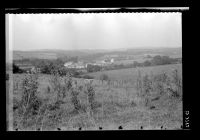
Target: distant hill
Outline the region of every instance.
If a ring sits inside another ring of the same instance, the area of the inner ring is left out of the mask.
[[[140,48],[136,49],[125,49],[107,50],[98,50],[100,49],[94,50],[96,49],[90,50],[49,50],[47,49],[43,50],[25,51],[13,51],[13,59],[16,60],[27,58],[49,59],[56,59],[59,57],[67,56],[70,57],[78,56],[79,58],[87,61],[94,60],[99,58],[103,58],[104,56],[113,55],[142,55],[149,54],[149,55],[153,54],[162,55],[166,55],[172,57],[182,57],[182,48],[155,48],[149,49]]]

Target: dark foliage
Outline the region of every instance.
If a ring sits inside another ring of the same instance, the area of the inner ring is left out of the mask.
[[[18,67],[18,66],[13,63],[13,73],[22,73],[24,71]]]
[[[93,65],[89,64],[87,66],[87,71],[90,72],[96,72],[101,70],[101,67],[97,65]]]

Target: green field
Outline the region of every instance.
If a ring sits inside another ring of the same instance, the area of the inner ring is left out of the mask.
[[[91,86],[95,92],[94,101],[94,109],[87,108],[90,106],[89,101],[89,94],[85,92],[88,81],[83,79],[78,79],[72,78],[73,84],[73,89],[79,92],[77,96],[81,106],[78,112],[75,110],[72,100],[71,92],[65,90],[66,97],[62,97],[62,102],[58,108],[48,109],[42,114],[39,108],[39,113],[32,115],[27,118],[20,113],[20,107],[19,105],[22,100],[23,87],[22,84],[24,78],[31,76],[27,74],[14,74],[14,89],[13,93],[14,97],[14,129],[25,130],[36,130],[39,128],[42,130],[57,130],[58,127],[62,130],[79,130],[80,128],[83,130],[99,130],[99,126],[104,130],[118,130],[119,126],[122,126],[124,130],[156,129],[180,129],[183,121],[182,110],[182,90],[177,90],[178,86],[174,82],[173,73],[173,69],[178,69],[178,79],[182,79],[182,72],[181,65],[177,64],[178,65],[169,65],[161,66],[130,69],[106,71],[105,72],[110,78],[115,80],[114,82],[102,81],[98,80],[98,77],[102,72],[95,73],[91,73],[91,75],[97,77],[97,79],[92,82]],[[53,77],[49,75],[39,75],[39,86],[37,89],[37,96],[42,102],[41,108],[46,105],[54,106],[58,90],[53,90],[52,84],[49,79]],[[55,83],[60,83],[61,87],[66,87],[63,80],[68,78],[66,77],[59,77],[59,81]],[[147,92],[147,87],[146,83],[151,83],[151,90]],[[163,75],[164,71],[168,75],[167,80],[163,79]],[[166,89],[166,85],[171,86],[172,93]],[[149,74],[149,78],[145,81],[144,74]],[[25,118],[25,123],[20,123],[21,118]],[[142,81],[141,88],[138,84],[138,80]],[[142,76],[139,79],[138,72],[139,70]],[[177,92],[179,96],[176,97],[171,95],[176,95],[175,92]],[[120,82],[125,79],[127,82]],[[77,84],[73,83],[77,80]]]
[[[105,74],[109,76],[108,77],[112,80],[127,80],[129,79],[134,80],[138,74],[138,71],[140,71],[142,75],[147,74],[151,74],[151,73],[155,74],[159,74],[164,72],[169,73],[175,69],[177,69],[178,70],[180,75],[182,75],[182,64],[174,64],[170,65],[164,65],[158,66],[144,67],[132,68],[117,70],[113,70],[98,72],[87,74],[94,77],[95,79],[99,79],[99,78],[101,74]]]

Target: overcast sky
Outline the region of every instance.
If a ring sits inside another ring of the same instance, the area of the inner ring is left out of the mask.
[[[181,13],[101,13],[99,14],[18,14],[13,16],[13,28],[12,32],[13,38],[13,50],[25,50],[48,49],[116,49],[120,48],[157,47],[182,47]]]

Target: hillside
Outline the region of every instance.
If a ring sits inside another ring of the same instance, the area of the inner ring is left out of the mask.
[[[100,75],[104,74],[108,75],[109,78],[113,80],[135,80],[133,79],[138,76],[135,75],[138,75],[138,71],[141,71],[142,74],[149,74],[153,73],[154,74],[158,74],[164,72],[168,73],[174,69],[178,69],[178,70],[182,76],[182,64],[172,64],[170,65],[166,65],[156,66],[146,67],[132,68],[116,70],[113,70],[98,72],[87,74],[89,75],[95,78],[95,79],[99,79]]]
[[[124,57],[128,56],[129,57],[145,55],[167,55],[171,57],[182,57],[182,48],[163,48],[157,49],[159,48],[154,48],[152,49],[129,49],[121,50],[123,49],[109,50],[95,50],[97,49],[89,50],[48,50],[43,50],[25,51],[13,51],[13,59],[15,60],[27,58],[31,58],[48,59],[55,59],[59,57],[68,56],[72,57],[76,56],[80,57],[78,58],[85,61],[91,61],[101,59],[109,58],[114,56],[117,57]]]
[[[175,82],[181,80],[182,76],[178,77],[174,76],[170,77],[173,73],[172,68],[177,68],[179,73],[181,69],[181,65],[167,65],[165,66],[161,66],[140,68],[142,75],[151,71],[155,74],[147,79],[148,78],[138,76],[137,69],[132,69],[109,71],[105,71],[109,76],[118,78],[120,80],[114,82],[95,80],[90,84],[88,80],[80,79],[71,79],[72,86],[70,89],[74,92],[69,92],[65,90],[68,84],[65,80],[69,81],[68,77],[56,77],[52,75],[40,75],[18,74],[14,74],[13,87],[13,101],[14,105],[13,110],[14,130],[51,130],[49,131],[56,130],[99,130],[100,128],[103,130],[117,130],[121,129],[126,130],[161,130],[168,129],[173,130],[182,129],[183,124],[182,103],[182,82],[179,83]],[[23,92],[26,87],[30,87],[35,83],[35,77],[38,81],[38,89],[32,91],[38,91],[35,99],[39,102],[34,102],[34,106],[40,106],[32,109],[29,109],[27,114],[20,113],[23,109],[20,105],[24,100],[24,94],[28,95],[29,92]],[[137,78],[140,80],[134,81],[120,81],[123,80],[130,80],[128,78]],[[24,86],[25,80],[29,80],[31,84]],[[163,71],[168,71],[166,77]],[[61,98],[58,100],[57,96],[58,94]],[[24,123],[20,122],[21,118],[23,119]],[[93,75],[97,75],[100,73],[93,73]],[[41,100],[42,104],[38,104]],[[148,88],[152,90],[145,90]],[[141,80],[143,84],[140,84]]]

